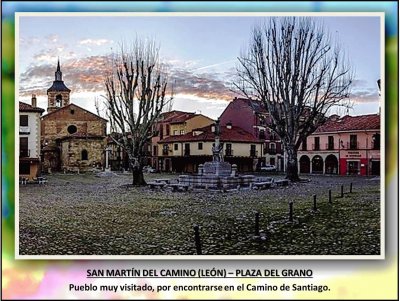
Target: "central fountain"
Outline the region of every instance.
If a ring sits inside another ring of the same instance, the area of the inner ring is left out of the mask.
[[[210,162],[206,162],[198,166],[198,173],[191,175],[183,175],[179,176],[179,183],[193,187],[199,187],[207,189],[220,189],[239,188],[243,186],[250,186],[254,181],[254,175],[243,175],[241,176],[237,174],[237,164],[232,165],[228,162],[224,162],[223,153],[223,144],[220,140],[221,130],[219,118],[215,123],[214,128],[215,141],[212,150],[212,156],[213,160]]]

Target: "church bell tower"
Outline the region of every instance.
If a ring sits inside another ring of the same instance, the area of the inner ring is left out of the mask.
[[[62,79],[62,73],[60,68],[60,64],[59,59],[57,63],[57,68],[55,74],[55,79],[53,82],[52,86],[47,90],[48,100],[48,105],[47,112],[51,112],[56,110],[69,104],[70,98],[70,92],[71,90],[66,87]]]

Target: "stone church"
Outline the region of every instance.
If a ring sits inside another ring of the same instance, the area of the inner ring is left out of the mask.
[[[71,91],[63,82],[59,60],[55,74],[55,79],[52,85],[47,91],[48,101],[47,114],[41,118],[42,170],[45,172],[60,171],[86,171],[94,167],[100,167],[104,165],[104,150],[106,146],[106,134],[107,120],[97,115],[70,102],[70,95]]]

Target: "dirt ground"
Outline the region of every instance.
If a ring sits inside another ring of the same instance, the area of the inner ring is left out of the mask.
[[[218,192],[202,191],[177,192],[153,190],[146,187],[136,188],[125,186],[131,182],[130,174],[121,174],[111,177],[97,177],[93,174],[72,175],[68,174],[48,175],[48,183],[44,185],[19,185],[19,211],[20,255],[196,255],[193,226],[199,225],[203,255],[375,255],[380,253],[381,206],[379,178],[326,176],[306,176],[309,182],[292,184],[287,187],[276,187],[260,191],[244,189],[240,191]],[[146,174],[147,181],[156,178],[178,178],[176,174]],[[255,212],[260,214],[259,228],[260,236],[255,235]],[[289,201],[293,201],[293,222],[288,221]],[[317,211],[313,211],[313,194],[317,195]],[[328,189],[332,189],[332,205],[328,201]],[[340,198],[340,185],[344,185],[345,196]],[[353,193],[348,193],[351,182],[353,186]],[[282,174],[272,176],[277,179],[283,178]]]

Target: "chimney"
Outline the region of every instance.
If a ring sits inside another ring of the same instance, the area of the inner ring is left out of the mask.
[[[230,121],[226,124],[226,128],[228,129],[232,129],[232,122]]]
[[[32,107],[37,107],[37,99],[35,94],[32,94],[32,100],[31,98],[32,103]]]

